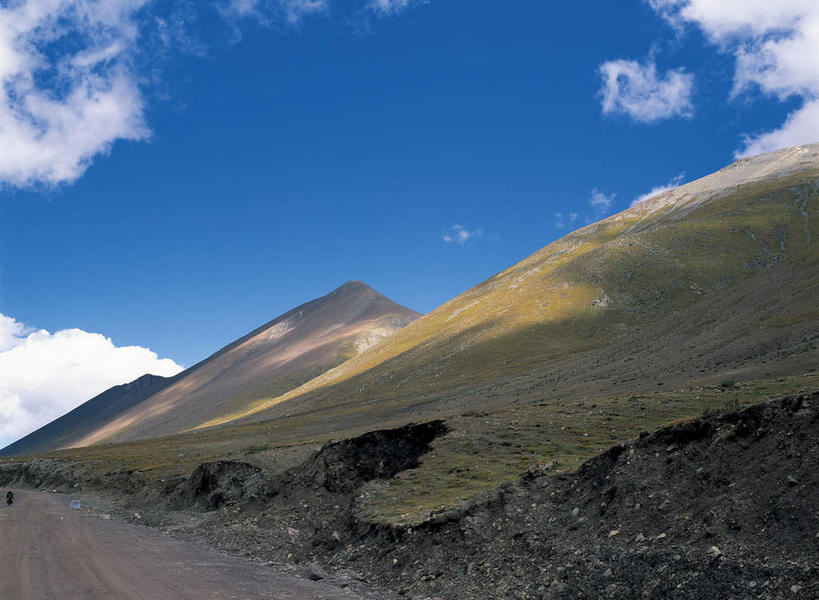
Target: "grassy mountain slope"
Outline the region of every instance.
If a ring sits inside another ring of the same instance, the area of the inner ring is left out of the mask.
[[[393,336],[389,341],[283,395],[255,403],[249,410],[202,422],[203,426],[311,415],[335,428],[400,415],[417,418],[480,408],[623,390],[648,390],[660,385],[711,384],[723,377],[746,378],[804,370],[817,361],[816,336],[819,332],[819,177],[819,145],[788,149],[740,161],[717,173],[655,197],[610,218],[570,234],[457,297]]]
[[[109,411],[102,419],[86,405],[14,445],[29,452],[85,445],[104,441],[120,441],[176,434],[209,419],[244,408],[259,398],[283,393],[334,367],[393,333],[418,317],[417,313],[396,304],[361,282],[349,282],[330,294],[300,306],[262,326],[175,377],[169,384],[115,412]],[[64,435],[52,437],[46,434],[59,428]]]
[[[532,463],[549,463],[554,472],[569,471],[612,445],[668,423],[715,411],[728,411],[769,397],[819,391],[819,223],[819,145],[781,151],[742,161],[698,181],[660,195],[611,218],[568,235],[405,327],[387,340],[287,393],[260,397],[214,418],[204,417],[182,434],[60,451],[47,456],[80,464],[103,479],[112,469],[124,469],[149,483],[187,475],[202,462],[222,460],[245,462],[273,471],[295,466],[322,443],[413,422],[444,418],[450,433],[435,440],[417,467],[366,489],[356,501],[360,514],[377,521],[412,523],[483,490],[517,478]]]

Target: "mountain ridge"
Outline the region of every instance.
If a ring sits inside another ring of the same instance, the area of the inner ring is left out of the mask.
[[[99,418],[91,418],[91,410],[101,408],[101,401],[94,399],[3,450],[0,455],[23,449],[38,452],[85,445],[132,436],[156,437],[180,432],[209,415],[217,415],[227,407],[240,407],[260,394],[289,389],[344,361],[391,334],[416,318],[420,314],[395,303],[360,281],[349,281],[328,294],[297,306],[235,340],[161,385],[126,401],[112,398],[125,390],[120,385],[102,394],[108,405]],[[62,444],[45,436],[58,433]]]
[[[726,298],[753,294],[753,287],[766,287],[770,278],[777,282],[756,308],[745,298],[749,314],[776,311],[776,291],[793,289],[793,302],[806,316],[800,321],[814,331],[817,322],[811,312],[811,294],[819,292],[816,275],[818,220],[810,217],[819,213],[819,144],[791,148],[737,161],[710,175],[655,196],[616,215],[572,232],[451,300],[398,333],[389,341],[230,421],[203,423],[202,427],[250,422],[320,410],[347,409],[381,401],[396,402],[405,411],[438,401],[451,404],[454,412],[465,407],[456,399],[466,393],[475,395],[474,402],[481,405],[482,385],[494,386],[499,394],[523,395],[520,385],[502,385],[504,379],[529,378],[531,386],[544,387],[572,380],[579,387],[578,369],[589,369],[578,356],[600,363],[608,348],[629,341],[642,328],[669,329],[684,343],[686,333],[679,324],[662,325],[685,310],[696,323],[700,311],[714,321],[722,293]],[[727,349],[713,348],[713,373],[723,370]],[[690,355],[683,366],[691,371],[704,368],[707,361]],[[767,331],[773,344],[785,343],[783,332]],[[657,376],[677,377],[671,364],[658,370]],[[556,380],[538,373],[543,370],[558,370]],[[663,362],[662,351],[644,359]],[[647,346],[658,346],[657,339],[645,340]],[[747,329],[749,319],[734,325]],[[707,327],[696,335],[708,337]]]

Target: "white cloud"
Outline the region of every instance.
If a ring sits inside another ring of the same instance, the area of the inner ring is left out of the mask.
[[[663,17],[679,29],[689,23],[701,29],[712,43],[735,57],[734,95],[756,88],[764,93],[782,100],[795,97],[802,100],[802,106],[791,113],[784,124],[775,130],[754,136],[746,136],[744,148],[736,152],[738,156],[754,154],[788,146],[819,141],[819,2],[814,0],[658,0],[648,0],[649,4]]]
[[[415,5],[424,4],[429,0],[369,0],[366,7],[371,11],[379,15],[386,16],[392,15],[407,9]]]
[[[149,349],[137,346],[117,347],[107,338],[100,334],[71,329],[50,333],[45,330],[32,330],[12,318],[0,314],[0,441],[10,442],[31,432],[112,386],[131,381],[147,373],[168,376],[178,373],[183,368],[170,359],[161,359]]]
[[[147,0],[0,0],[0,185],[23,187],[72,183],[84,174],[96,157],[107,154],[119,140],[144,141],[152,135],[146,121],[146,86],[157,81],[157,63],[172,51],[205,55],[205,45],[189,34],[189,22],[195,22],[199,11],[210,10],[212,3],[183,0],[163,3]],[[329,0],[215,0],[216,6],[233,31],[236,42],[241,38],[239,23],[249,18],[269,27],[277,23],[297,28],[306,17],[329,12]],[[390,16],[427,0],[364,0],[356,14],[365,12],[371,16]]]
[[[291,26],[298,26],[305,16],[326,12],[329,7],[327,0],[226,0],[219,8],[222,15],[235,25],[237,21],[246,18],[252,18],[267,26],[271,25],[276,22],[283,22]],[[237,42],[241,37],[237,28],[235,32]]]
[[[554,227],[558,229],[573,228],[581,224],[588,225],[600,219],[610,212],[613,202],[617,195],[614,193],[607,194],[596,188],[592,190],[588,205],[590,210],[585,211],[553,212],[554,223]]]
[[[443,235],[443,241],[450,243],[456,243],[460,245],[463,245],[471,239],[479,238],[483,235],[482,230],[478,229],[473,230],[469,230],[461,225],[455,223],[448,232]]]
[[[759,154],[780,148],[802,144],[813,143],[819,141],[819,99],[804,104],[802,108],[791,113],[784,124],[779,128],[769,132],[761,134],[755,137],[746,135],[744,139],[744,147],[737,153],[737,157],[749,156]]]
[[[82,174],[96,155],[107,153],[116,140],[142,140],[149,135],[143,117],[144,103],[131,62],[139,34],[137,15],[146,0],[23,0],[4,4],[0,11],[0,181],[17,186],[26,186],[38,183],[55,184],[74,181]]]
[[[634,206],[648,199],[675,188],[682,184],[685,177],[685,173],[680,173],[669,181],[669,182],[663,185],[657,186],[633,200],[630,206]]]
[[[616,60],[603,63],[599,68],[603,83],[600,93],[602,97],[602,109],[604,114],[623,113],[638,121],[648,123],[675,117],[690,118],[693,114],[693,106],[691,98],[694,86],[694,76],[681,69],[673,69],[660,76],[652,57],[645,64],[632,60]]]
[[[591,197],[589,204],[596,216],[601,216],[608,212],[616,195],[617,194],[606,194],[595,188],[591,192]]]

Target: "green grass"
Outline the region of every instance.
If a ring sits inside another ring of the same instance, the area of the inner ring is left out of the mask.
[[[586,460],[617,443],[635,438],[641,431],[652,430],[672,422],[732,411],[767,398],[819,389],[819,372],[806,375],[740,382],[730,389],[720,385],[576,399],[558,399],[538,404],[489,410],[470,410],[446,419],[452,431],[434,442],[432,451],[423,457],[419,468],[403,472],[386,485],[380,485],[363,508],[363,516],[379,522],[412,523],[425,519],[432,511],[448,508],[480,492],[518,478],[532,463],[551,463],[555,472],[573,471]],[[317,433],[314,415],[301,415],[282,420],[200,432],[147,441],[89,447],[43,455],[74,461],[98,476],[120,469],[139,471],[148,482],[190,473],[197,465],[210,460],[229,459],[247,461],[270,469],[296,466],[324,441],[354,436],[370,429],[402,425],[402,420],[385,420],[369,427],[355,427],[331,433]]]
[[[727,391],[720,386],[674,391],[550,402],[544,405],[465,415],[449,420],[452,432],[434,443],[434,450],[423,457],[419,468],[401,473],[386,487],[382,487],[363,512],[371,520],[394,523],[413,523],[424,519],[433,511],[446,509],[482,491],[519,478],[528,467],[537,463],[550,463],[555,473],[575,470],[585,461],[617,443],[636,438],[641,431],[651,431],[673,422],[733,411],[768,398],[808,389],[819,389],[819,376],[783,378],[778,380],[746,382]]]

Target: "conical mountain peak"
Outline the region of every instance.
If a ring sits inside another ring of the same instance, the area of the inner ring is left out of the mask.
[[[105,392],[97,402],[91,401],[68,418],[59,419],[26,442],[28,451],[40,451],[107,441],[146,438],[178,433],[244,410],[258,400],[280,395],[356,355],[419,317],[418,313],[395,303],[360,281],[348,281],[333,292],[292,309],[233,342],[160,386],[149,380]],[[148,389],[136,396],[131,389],[138,384]],[[114,407],[101,414],[97,407],[103,402]],[[117,400],[128,391],[127,402]]]

